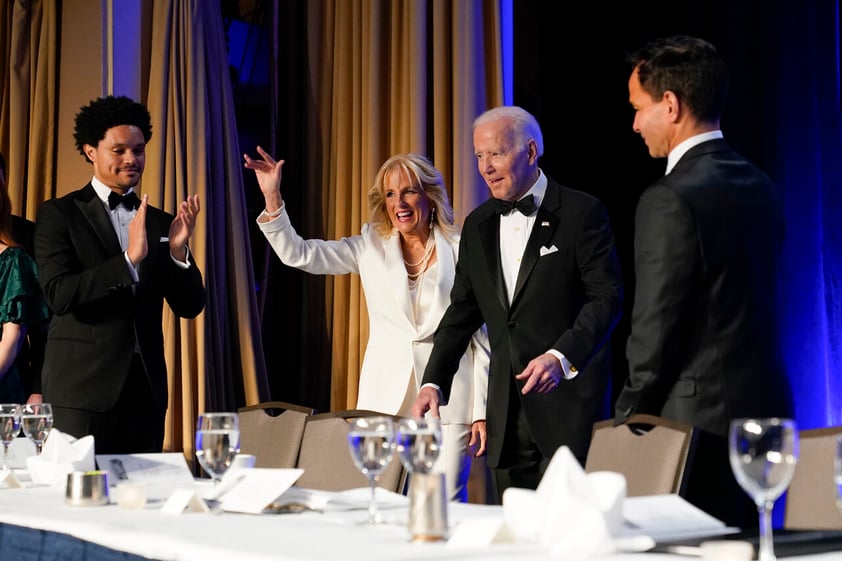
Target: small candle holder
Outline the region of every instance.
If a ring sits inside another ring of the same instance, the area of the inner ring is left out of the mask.
[[[408,527],[413,541],[427,542],[445,540],[448,535],[447,502],[445,479],[445,474],[414,473],[410,475],[409,494],[409,516]]]
[[[448,534],[446,481],[444,474],[433,473],[433,466],[440,452],[442,436],[440,422],[436,419],[407,419],[399,421],[396,433],[396,449],[399,457],[406,470],[410,473],[409,488],[409,512],[408,527],[413,541],[440,541],[446,539]]]

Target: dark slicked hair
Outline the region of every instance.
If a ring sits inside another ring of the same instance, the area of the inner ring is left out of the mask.
[[[653,40],[626,57],[633,69],[637,68],[641,87],[656,101],[661,99],[666,91],[672,91],[680,101],[688,106],[691,113],[704,122],[715,122],[720,118],[728,95],[729,79],[727,67],[714,46],[703,39],[682,35]]]
[[[105,136],[108,129],[122,125],[130,125],[138,127],[143,135],[145,142],[149,141],[152,135],[151,117],[145,106],[125,96],[107,96],[91,101],[89,105],[82,107],[75,117],[74,137],[77,149],[87,159],[84,149],[84,145],[96,146]]]

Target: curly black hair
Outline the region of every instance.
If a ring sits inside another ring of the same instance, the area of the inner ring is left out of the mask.
[[[152,135],[151,117],[145,106],[125,96],[105,96],[92,101],[78,112],[75,119],[74,137],[77,149],[87,159],[84,149],[84,145],[97,146],[110,128],[122,125],[132,125],[138,127],[142,133],[147,143]]]

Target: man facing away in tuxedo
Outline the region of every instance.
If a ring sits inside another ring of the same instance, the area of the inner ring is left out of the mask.
[[[698,427],[707,446],[698,450],[690,475],[690,500],[730,524],[745,525],[739,512],[748,506],[731,474],[727,456],[727,439],[730,421],[739,417],[790,417],[793,413],[791,393],[776,344],[776,294],[779,260],[784,234],[784,217],[775,188],[768,177],[729,147],[720,129],[720,116],[727,98],[729,72],[714,46],[700,38],[677,36],[652,41],[628,57],[632,68],[628,85],[630,103],[635,111],[633,129],[642,136],[653,158],[667,158],[666,174],[643,192],[636,210],[634,247],[636,284],[630,333],[626,350],[630,373],[615,405],[615,423],[622,423],[638,412],[656,415]],[[747,522],[756,524],[756,518],[749,512]]]
[[[486,322],[491,348],[487,411],[487,460],[499,501],[507,487],[536,488],[553,454],[564,444],[584,463],[594,422],[600,418],[611,367],[610,336],[620,316],[622,304],[622,279],[612,230],[604,205],[591,195],[562,186],[544,174],[537,164],[543,152],[543,137],[536,119],[520,107],[504,106],[487,111],[473,122],[473,143],[479,171],[493,196],[465,217],[451,302],[436,331],[434,345],[413,410],[413,416],[422,416],[428,411],[438,417],[438,407],[447,403],[454,373],[474,331]]]
[[[202,278],[186,247],[200,210],[198,195],[191,195],[179,205],[175,216],[149,205],[147,194],[138,199],[135,191],[144,170],[146,146],[152,135],[151,118],[145,106],[128,98],[109,96],[93,100],[76,115],[74,135],[77,149],[93,166],[93,179],[81,189],[43,203],[36,216],[35,251],[41,284],[53,315],[47,339],[42,375],[43,400],[53,405],[55,427],[74,436],[94,435],[96,453],[162,452],[168,396],[168,381],[163,349],[162,314],[164,299],[177,317],[194,318],[204,309],[205,293]]]

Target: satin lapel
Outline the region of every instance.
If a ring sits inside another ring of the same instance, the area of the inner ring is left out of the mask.
[[[512,301],[513,305],[517,301],[518,297],[540,256],[540,247],[549,247],[559,225],[560,221],[555,212],[560,205],[559,196],[559,191],[549,184],[542,205],[538,210],[531,234],[526,246],[518,274],[517,281]]]
[[[115,255],[122,252],[117,235],[101,200],[97,196],[90,183],[84,190],[82,195],[75,202],[82,215],[89,223],[109,255]]]
[[[384,278],[388,284],[382,288],[392,293],[399,308],[411,327],[415,325],[408,284],[407,275],[400,246],[400,236],[394,232],[389,238],[383,240],[383,265],[385,273]]]
[[[455,272],[455,252],[449,241],[437,230],[435,235],[436,255],[436,285],[437,289],[433,295],[423,326],[419,326],[419,330],[424,334],[433,333],[437,327],[442,314],[449,304],[450,292],[454,282]]]
[[[504,309],[508,310],[509,306],[505,283],[500,261],[499,215],[492,213],[486,220],[478,224],[478,229],[480,233],[481,243],[483,247],[490,277],[495,288],[499,299]]]

